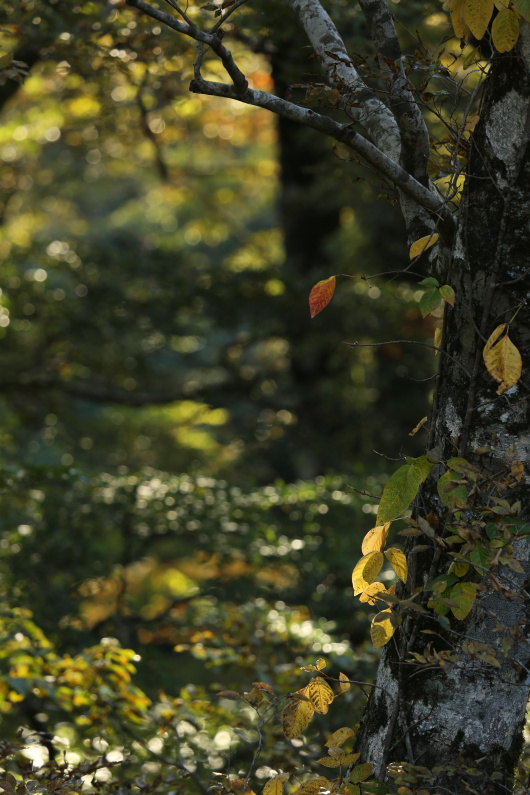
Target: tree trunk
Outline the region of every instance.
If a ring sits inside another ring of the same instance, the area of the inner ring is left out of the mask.
[[[527,375],[530,364],[530,329],[527,300],[530,293],[530,146],[530,25],[525,24],[516,51],[495,58],[484,88],[482,116],[474,134],[451,269],[443,278],[456,288],[456,305],[446,313],[442,356],[432,419],[430,455],[439,462],[458,455],[476,464],[489,477],[490,495],[510,459],[524,462],[526,474],[518,487],[506,494],[509,501],[522,500],[522,519],[530,519],[528,476],[530,443]],[[502,565],[494,570],[500,591],[486,574],[475,605],[465,622],[450,618],[450,628],[441,626],[434,617],[416,613],[406,618],[391,642],[384,649],[376,682],[361,725],[359,748],[365,761],[372,761],[377,778],[384,779],[388,763],[404,761],[429,768],[439,766],[432,783],[454,793],[466,792],[465,781],[478,793],[501,793],[510,787],[522,745],[522,729],[530,689],[529,600],[524,584],[530,579],[530,543],[526,538],[513,543],[524,574]],[[486,371],[482,357],[485,341],[500,324],[509,322],[519,308],[509,332],[523,359],[522,381],[499,396],[496,383]],[[410,555],[408,592],[446,571],[451,560],[438,544],[429,551],[412,556],[418,561],[413,568]],[[451,649],[457,659],[446,666],[418,666],[410,662],[412,651],[421,654],[430,640],[438,650]],[[436,514],[443,523],[446,510],[428,481],[416,508],[420,515]],[[461,645],[468,640],[489,645],[500,661],[500,668],[477,658],[471,659]],[[465,515],[472,527],[481,502]],[[477,768],[482,775],[467,775],[465,767]],[[513,645],[503,653],[502,641],[509,638]],[[444,468],[436,466],[432,473],[439,476]],[[476,453],[477,448],[488,448],[488,452]]]

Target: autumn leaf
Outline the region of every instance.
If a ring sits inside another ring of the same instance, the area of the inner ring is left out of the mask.
[[[293,795],[321,795],[322,792],[331,792],[333,785],[329,780],[323,777],[317,777],[319,778],[312,779],[305,782],[297,789]]]
[[[455,297],[455,292],[453,288],[449,285],[443,285],[439,288],[439,292],[442,297],[450,306],[454,307]]]
[[[376,526],[367,532],[362,543],[362,554],[366,556],[369,552],[376,551],[382,551],[386,542],[391,522],[386,522],[385,524]]]
[[[399,468],[390,478],[384,488],[377,515],[377,524],[383,524],[399,517],[410,504],[416,495],[420,485],[428,476],[434,463],[426,456],[421,456]]]
[[[305,729],[313,716],[315,710],[313,706],[309,701],[298,699],[292,699],[283,710],[282,717],[282,724],[284,735],[287,740],[297,739]],[[305,695],[306,687],[300,692]]]
[[[395,548],[391,548],[385,551],[385,556],[389,561],[395,573],[403,583],[406,583],[408,572],[406,557],[403,552]]]
[[[483,38],[485,34],[492,16],[494,8],[494,0],[464,0],[463,9],[463,17],[465,23],[469,28],[474,37],[479,40]]]
[[[456,36],[461,39],[466,39],[470,37],[471,32],[464,18],[464,5],[463,0],[459,0],[459,1],[451,12],[451,22]]]
[[[325,746],[330,748],[334,748],[342,746],[348,739],[355,736],[356,732],[352,729],[348,727],[343,727],[330,734],[325,742]]]
[[[331,688],[323,678],[318,676],[311,679],[306,689],[307,694],[315,711],[322,714],[326,714],[328,711],[328,706],[334,699],[334,694]]]
[[[390,608],[377,614],[372,621],[370,632],[372,642],[374,650],[386,644],[392,637],[397,626],[396,618]]]
[[[352,573],[352,582],[354,590],[354,595],[361,593],[373,582],[379,573],[384,561],[383,553],[377,551],[373,551],[364,556],[356,565]]]
[[[331,299],[334,293],[336,285],[336,276],[332,276],[327,279],[319,281],[312,289],[309,296],[310,317],[313,318],[327,306]]]
[[[379,598],[383,598],[387,591],[384,585],[380,582],[374,582],[366,588],[359,596],[360,602],[366,602],[374,606]]]
[[[438,241],[439,237],[439,233],[434,233],[423,237],[414,242],[410,247],[409,254],[409,259],[414,259],[434,245]]]
[[[275,694],[271,686],[266,683],[262,682],[253,682],[252,684],[254,688],[258,690],[262,690],[271,694]]]
[[[265,785],[262,792],[262,795],[283,795],[283,783],[289,780],[289,774],[282,773],[270,779]]]
[[[427,415],[420,420],[420,421],[412,430],[408,435],[412,437],[426,424],[428,420]]]
[[[243,696],[238,693],[238,692],[230,690],[225,691],[219,691],[216,695],[220,698],[224,698],[224,699],[237,701],[238,700],[243,700]]]
[[[519,21],[515,12],[509,8],[505,8],[499,12],[493,22],[491,30],[492,40],[494,45],[498,52],[507,52],[512,50],[518,40],[519,34]]]
[[[483,351],[483,358],[487,369],[491,376],[500,384],[497,390],[499,396],[519,382],[522,370],[522,361],[520,353],[508,336],[508,324],[500,324],[490,336]]]
[[[339,693],[342,694],[346,692],[350,689],[351,685],[349,681],[349,677],[342,672],[338,674],[340,683],[339,688]]]

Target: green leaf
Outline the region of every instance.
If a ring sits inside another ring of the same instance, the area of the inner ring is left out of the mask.
[[[439,287],[439,283],[437,279],[433,277],[428,277],[419,282],[420,287],[421,286],[438,288]]]
[[[530,22],[530,0],[515,0],[515,5],[517,9],[521,15],[525,20]]]
[[[428,477],[434,462],[426,456],[422,456],[399,468],[391,477],[384,488],[377,515],[377,525],[383,524],[400,516],[408,507],[416,495],[421,484]]]
[[[356,784],[366,780],[372,773],[372,763],[365,763],[355,767],[351,773],[350,778],[350,783]]]
[[[465,508],[467,506],[468,492],[465,484],[454,482],[461,479],[453,470],[448,470],[438,479],[437,486],[438,495],[443,504],[452,510]]]
[[[442,297],[438,288],[434,288],[425,292],[421,298],[419,304],[420,311],[423,317],[425,317],[436,310],[442,301]]]

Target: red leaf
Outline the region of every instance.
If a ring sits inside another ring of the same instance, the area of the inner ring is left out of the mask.
[[[325,280],[319,281],[312,289],[309,296],[309,305],[311,318],[315,317],[320,312],[328,305],[334,293],[336,285],[336,276],[333,276]]]

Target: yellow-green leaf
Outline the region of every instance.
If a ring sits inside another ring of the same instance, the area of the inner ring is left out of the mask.
[[[505,8],[498,13],[493,22],[491,32],[493,43],[498,52],[507,52],[512,50],[518,40],[519,34],[519,21],[515,12],[509,8]]]
[[[439,289],[440,294],[445,301],[453,307],[454,307],[455,297],[455,292],[453,288],[449,285],[442,285]]]
[[[282,716],[282,723],[284,735],[287,740],[296,739],[306,728],[314,714],[314,707],[310,701],[298,699],[292,699],[287,705],[283,711]],[[303,695],[307,695],[306,693],[307,687],[300,691]]]
[[[389,561],[395,573],[403,583],[406,583],[408,573],[408,569],[406,557],[403,552],[396,548],[391,548],[385,551],[385,556]]]
[[[376,551],[369,553],[360,560],[355,567],[352,573],[352,582],[354,591],[354,595],[361,593],[373,582],[379,573],[384,561],[383,553]]]
[[[374,649],[376,649],[386,644],[394,634],[397,624],[396,620],[390,608],[377,614],[372,621],[370,631],[371,638]]]
[[[362,554],[366,556],[369,552],[376,551],[382,551],[385,545],[391,522],[387,522],[382,525],[378,525],[370,530],[368,532],[364,538],[362,545]]]
[[[333,758],[328,756],[329,757],[323,757],[317,760],[317,762],[327,767],[331,768],[335,768],[341,766],[342,762],[342,757],[337,757]]]
[[[283,783],[289,780],[289,774],[282,773],[270,779],[265,785],[262,792],[262,795],[283,795]]]
[[[350,783],[356,784],[364,781],[369,778],[372,773],[372,763],[365,763],[355,767],[352,772],[350,776]]]
[[[420,485],[428,476],[434,463],[426,456],[422,456],[409,463],[405,464],[396,471],[385,485],[379,506],[376,523],[379,525],[397,518],[406,510],[416,495]]]
[[[339,676],[339,680],[340,684],[339,687],[339,691],[341,694],[346,692],[350,689],[351,685],[349,681],[349,677],[340,671]]]
[[[494,0],[464,0],[463,13],[464,21],[467,25],[475,38],[479,40],[483,38],[485,34],[492,16],[494,8]]]
[[[323,678],[317,676],[310,680],[305,690],[315,711],[322,714],[326,714],[328,711],[328,707],[334,698],[334,694],[331,688]]]
[[[352,729],[348,727],[342,727],[331,734],[327,739],[325,743],[325,747],[340,747],[350,738],[355,736],[356,732]]]
[[[522,361],[520,353],[508,336],[508,324],[502,324],[497,327],[488,340],[483,352],[484,362],[489,373],[500,385],[496,391],[499,396],[519,382],[522,370]]]
[[[526,21],[530,21],[530,0],[515,0],[515,6],[517,10]]]
[[[442,340],[442,328],[443,327],[439,326],[435,329],[434,336],[434,345],[437,349],[441,348]],[[439,350],[435,350],[435,355],[439,354]]]
[[[428,416],[424,416],[420,421],[412,430],[408,435],[411,437],[415,436],[418,431],[426,424],[428,420]]]
[[[434,245],[438,241],[439,237],[439,233],[433,233],[423,237],[414,242],[410,247],[409,254],[409,259],[414,259]]]
[[[472,608],[476,597],[476,587],[473,583],[465,582],[455,584],[450,592],[450,598],[457,606],[451,606],[451,610],[456,619],[463,620],[468,615]]]
[[[311,290],[309,297],[310,315],[312,319],[328,305],[334,293],[336,285],[336,276],[331,276],[329,279],[319,281]]]

